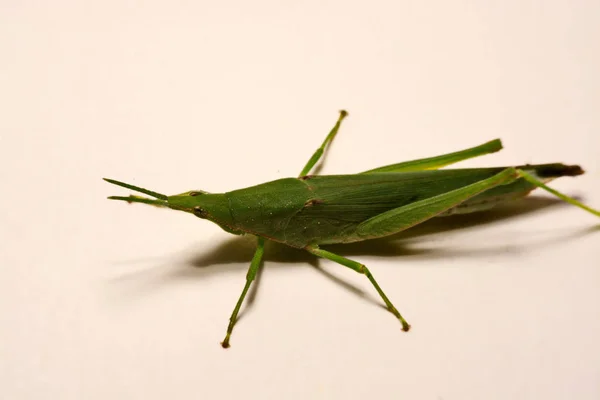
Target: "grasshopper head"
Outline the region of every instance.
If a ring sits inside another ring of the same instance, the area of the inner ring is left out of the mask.
[[[191,213],[200,218],[211,220],[227,231],[235,230],[227,200],[224,194],[213,194],[198,190],[169,196],[115,180],[104,178],[105,181],[123,187],[151,196],[151,198],[134,195],[126,196],[110,196],[109,199],[125,201],[129,203],[142,203],[160,207],[164,207],[186,212]]]

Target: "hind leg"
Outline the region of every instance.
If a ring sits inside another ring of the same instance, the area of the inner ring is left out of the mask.
[[[524,179],[536,186],[543,189],[559,198],[564,201],[568,203],[576,206],[582,209],[591,213],[596,216],[600,217],[600,211],[594,209],[588,206],[587,206],[573,198],[566,195],[556,190],[551,188],[530,174],[520,169],[517,169],[518,174]]]
[[[356,236],[364,240],[381,237],[393,234],[417,225],[442,213],[458,205],[479,194],[495,187],[513,182],[519,178],[518,172],[513,168],[508,168],[491,177],[461,188],[436,196],[409,204],[383,213],[373,217],[363,222],[357,227]]]

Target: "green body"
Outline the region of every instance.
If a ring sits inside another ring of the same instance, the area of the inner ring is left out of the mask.
[[[321,176],[308,175],[336,134],[346,113],[342,111],[337,122],[323,143],[311,157],[298,178],[287,178],[221,194],[193,191],[171,196],[110,179],[105,179],[111,183],[149,195],[153,198],[131,195],[127,197],[111,195],[110,199],[154,205],[191,213],[200,218],[211,220],[229,233],[254,235],[257,239],[257,247],[246,277],[246,282],[232,314],[222,346],[227,348],[240,308],[260,265],[266,240],[276,241],[296,248],[302,248],[314,255],[331,260],[366,276],[378,293],[388,309],[401,322],[403,331],[408,331],[410,326],[387,297],[367,267],[360,263],[322,249],[320,245],[353,242],[387,236],[412,227],[434,217],[485,210],[505,201],[525,196],[533,189],[540,187],[565,201],[598,216],[599,212],[549,187],[545,183],[557,177],[581,175],[583,171],[580,167],[561,164],[526,165],[514,167],[440,170],[445,166],[474,157],[498,151],[503,147],[498,139],[475,147],[443,155],[384,166],[358,174]]]
[[[246,188],[219,194],[214,194],[191,192],[194,196],[187,194],[169,197],[169,202],[172,206],[193,212],[198,216],[215,222],[228,232],[253,234],[297,248],[313,245],[354,242],[378,237],[360,230],[361,223],[388,211],[458,189],[498,174],[506,168],[480,168],[476,169],[464,169],[358,174],[351,175],[309,176],[281,179]],[[511,183],[488,190],[438,215],[446,215],[484,210],[504,201],[524,196],[536,187],[522,178]],[[559,164],[522,167],[538,176],[548,180],[562,175],[570,168]]]

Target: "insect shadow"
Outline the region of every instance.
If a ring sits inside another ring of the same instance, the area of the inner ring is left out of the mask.
[[[506,247],[464,250],[437,248],[415,248],[410,246],[411,242],[420,237],[492,224],[507,220],[525,216],[552,207],[566,206],[561,200],[542,196],[530,196],[484,212],[435,218],[405,231],[380,239],[340,245],[331,245],[326,247],[336,253],[346,256],[408,257],[415,256],[431,259],[445,258],[451,256],[470,256],[506,252]],[[172,271],[172,277],[203,277],[209,274],[218,273],[220,268],[228,264],[235,264],[235,269],[246,270],[248,261],[253,255],[255,248],[255,241],[250,238],[238,236],[228,239],[209,251],[191,256],[187,261],[187,268]],[[274,262],[278,264],[311,265],[315,270],[343,288],[368,301],[384,308],[378,299],[320,267],[318,259],[305,251],[273,242],[267,242],[264,259],[266,263]],[[246,310],[253,304],[256,299],[264,268],[261,267],[249,294]],[[598,230],[594,228],[579,232],[574,236],[579,236]],[[561,236],[558,240],[564,243],[565,237]]]
[[[526,216],[546,209],[568,205],[558,199],[540,196],[531,196],[526,198],[507,203],[490,210],[476,213],[435,218],[402,232],[384,238],[348,244],[326,246],[339,254],[346,256],[407,257],[421,257],[428,260],[452,257],[467,257],[505,253],[507,247],[501,246],[483,249],[427,248],[411,247],[411,243],[419,243],[419,238],[489,225]],[[187,253],[175,263],[179,266],[162,271],[159,278],[161,284],[172,281],[195,279],[206,279],[213,275],[233,272],[246,271],[256,248],[256,242],[253,237],[235,236],[223,241],[208,251]],[[320,267],[318,259],[302,249],[296,249],[274,242],[267,242],[262,263],[299,267],[311,266],[319,273],[345,289],[371,303],[381,307],[386,308],[378,299]],[[538,246],[551,245],[598,231],[600,225],[583,231],[571,232],[545,242],[537,243]],[[251,308],[256,300],[264,268],[264,264],[259,270],[248,296],[248,301],[240,317]],[[130,278],[145,271],[139,271],[120,278]]]

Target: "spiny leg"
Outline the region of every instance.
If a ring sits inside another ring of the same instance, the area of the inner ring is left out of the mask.
[[[223,348],[229,348],[230,346],[229,342],[231,334],[235,325],[239,311],[252,282],[255,278],[261,262],[264,251],[264,240],[262,237],[258,237],[257,243],[257,247],[250,266],[246,276],[246,283],[231,316],[226,335],[223,341],[221,344]]]
[[[600,211],[594,209],[588,206],[587,206],[573,198],[566,195],[546,185],[542,182],[537,179],[532,175],[520,169],[517,169],[518,174],[524,179],[533,184],[543,189],[556,196],[562,200],[566,202],[581,208],[599,217],[600,217]]]
[[[340,115],[336,123],[327,136],[320,148],[317,149],[302,170],[299,176],[301,177],[307,175],[313,167],[319,160],[322,156],[327,145],[333,140],[336,135],[338,131],[342,121],[348,114],[346,110],[341,110]]]
[[[305,249],[315,255],[335,262],[352,269],[357,272],[366,275],[369,280],[375,288],[391,313],[395,315],[401,322],[403,331],[409,331],[410,326],[387,297],[369,270],[365,265],[322,249],[317,246],[310,246]]]

